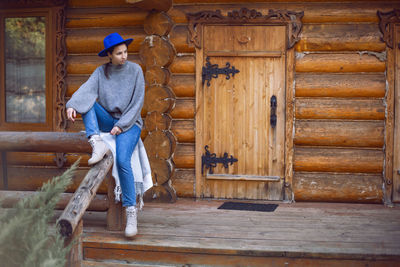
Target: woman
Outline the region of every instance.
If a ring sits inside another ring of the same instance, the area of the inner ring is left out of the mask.
[[[89,165],[99,162],[109,149],[100,136],[100,132],[109,132],[116,137],[116,161],[122,192],[122,204],[126,208],[127,222],[125,234],[128,238],[137,235],[137,217],[135,184],[131,164],[132,153],[139,139],[143,122],[141,118],[141,111],[143,104],[145,83],[140,65],[127,61],[127,47],[134,39],[124,39],[117,33],[112,33],[104,38],[104,48],[98,55],[102,57],[109,56],[110,62],[98,67],[89,78],[73,95],[66,105],[67,109],[67,117],[74,122],[77,112],[82,114],[87,136],[93,149],[92,156],[88,161]]]

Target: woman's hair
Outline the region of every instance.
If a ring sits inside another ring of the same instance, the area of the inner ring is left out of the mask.
[[[109,62],[104,64],[104,72],[107,79],[109,79],[109,69],[112,64],[111,57]],[[112,54],[115,47],[114,45],[113,47],[110,47],[107,51],[107,55],[108,53]]]

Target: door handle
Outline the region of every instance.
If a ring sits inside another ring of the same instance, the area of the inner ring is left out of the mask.
[[[277,117],[276,113],[277,103],[277,99],[275,95],[273,95],[270,100],[270,124],[272,128],[275,128],[277,123]]]

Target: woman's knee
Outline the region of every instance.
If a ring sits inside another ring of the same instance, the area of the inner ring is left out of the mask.
[[[130,171],[131,169],[131,163],[130,159],[121,157],[117,157],[116,163],[117,161],[117,167],[124,171]]]

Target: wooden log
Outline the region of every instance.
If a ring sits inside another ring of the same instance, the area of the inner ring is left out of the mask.
[[[195,52],[195,47],[190,45],[189,46],[188,37],[188,29],[187,25],[176,25],[172,30],[170,34],[169,38],[171,42],[174,46],[178,54],[179,53],[190,53],[194,54]]]
[[[107,35],[113,32],[118,32],[124,39],[129,38],[133,38],[134,40],[128,47],[128,53],[131,54],[138,53],[141,44],[146,36],[141,25],[140,26],[132,27],[116,28],[112,29],[108,28],[91,28],[71,29],[67,30],[66,43],[68,54],[93,54],[97,55],[97,53],[104,49],[103,40]]]
[[[0,151],[18,151],[41,152],[61,152],[65,153],[72,152],[90,152],[91,148],[87,141],[87,139],[83,133],[48,132],[0,132]]]
[[[94,8],[103,7],[132,7],[132,4],[129,3],[124,0],[100,0],[92,2],[93,1],[68,0],[68,4],[69,8],[86,8],[90,7]]]
[[[68,120],[66,130],[70,133],[74,133],[82,131],[86,130],[85,129],[83,122],[80,116],[81,115],[77,115],[77,118],[74,123]],[[145,118],[146,114],[143,109],[141,114],[143,119]],[[142,140],[143,140],[145,136],[142,134],[144,134],[142,130],[141,136]]]
[[[131,7],[115,7],[116,5],[112,7],[108,7],[106,12],[104,9],[94,8],[69,8],[67,13],[66,26],[67,29],[75,28],[80,29],[78,28],[107,27],[120,27],[123,31],[125,27],[142,26],[148,12]]]
[[[192,74],[175,74],[169,79],[168,84],[177,97],[195,97],[195,76]],[[74,92],[85,82],[89,79],[89,75],[82,74],[84,75],[76,75],[72,74],[68,75],[66,79],[67,87],[66,97],[71,97]],[[146,75],[148,68],[144,74],[147,81]]]
[[[177,145],[174,156],[175,167],[184,169],[187,168],[193,169],[195,166],[195,144],[181,143]]]
[[[141,45],[139,52],[140,57],[141,61],[145,64],[146,67],[157,65],[158,66],[167,67],[173,62],[175,58],[176,52],[173,46],[168,39],[156,35],[152,35],[145,38]]]
[[[296,97],[371,97],[382,98],[385,96],[386,88],[386,79],[384,74],[330,74],[298,73],[296,76],[296,89],[295,91]]]
[[[170,158],[174,152],[176,147],[176,141],[174,137],[170,131],[163,131],[157,130],[159,131],[154,131],[149,133],[144,141],[145,148],[147,153],[149,157],[164,159],[165,160]]]
[[[295,146],[294,163],[294,171],[319,172],[338,172],[361,173],[381,173],[383,169],[384,157],[383,149],[376,150],[374,149],[330,148],[323,148],[301,147]]]
[[[176,195],[173,189],[170,188],[172,187],[167,184],[169,183],[165,183],[165,184],[157,186],[154,186],[147,191],[146,192],[144,196],[144,201],[147,202],[161,202],[163,203],[168,202],[172,203],[176,202]]]
[[[191,74],[174,74],[169,84],[169,85],[172,89],[177,97],[195,97],[195,76]]]
[[[56,167],[56,153],[50,153],[28,152],[7,152],[7,163],[9,167],[26,166],[49,166]],[[64,154],[65,161],[63,167],[68,167],[72,165],[75,161],[81,158],[80,167],[88,167],[87,162],[90,156],[88,153],[79,154],[77,153],[68,153]]]
[[[194,186],[195,188],[195,170],[193,169],[176,169],[175,171],[175,175],[171,178],[172,182],[173,185],[176,191],[176,193],[178,197],[191,198],[195,197]]]
[[[152,85],[154,86],[147,87],[146,90],[143,108],[143,111],[146,113],[150,112],[157,111],[161,113],[167,113],[173,108],[175,104],[176,98],[172,90],[168,86],[164,86]]]
[[[321,173],[296,172],[294,176],[294,195],[296,201],[346,202],[371,203],[382,203],[383,195],[382,189],[383,179],[381,174],[357,174]]]
[[[32,167],[12,166],[7,167],[8,186],[7,190],[24,191],[37,191],[44,183],[48,181],[53,177],[61,175],[66,171],[66,168],[52,168],[48,166],[42,166],[44,167],[36,166]],[[89,169],[87,168],[82,168],[77,170],[71,185],[67,188],[66,192],[71,193],[75,192],[79,186]],[[105,183],[102,183],[98,190],[98,194],[106,194],[107,190]],[[3,181],[4,180],[0,180],[0,189],[4,190]]]
[[[172,0],[100,0],[92,2],[92,1],[69,0],[67,5],[71,8],[76,8],[99,7],[132,7],[139,8],[145,10],[152,10],[154,9],[162,11],[168,11],[172,4]]]
[[[170,115],[165,113],[157,112],[159,111],[153,111],[146,116],[144,123],[145,127],[147,131],[151,132],[159,130],[161,131],[166,130],[170,130],[171,126],[172,119]]]
[[[296,119],[337,119],[360,120],[383,120],[385,117],[385,108],[383,100],[379,99],[344,99],[322,98],[296,98],[295,105],[295,113]]]
[[[155,186],[161,185],[167,182],[168,182],[173,175],[175,170],[174,164],[170,161],[172,160],[167,160],[155,157],[149,157],[150,167],[151,165],[152,175],[153,181]]]
[[[90,75],[88,74],[79,75],[75,75],[71,74],[73,75],[68,75],[65,80],[66,82],[67,89],[65,97],[70,98],[75,91],[78,90],[81,85],[89,79]]]
[[[32,196],[39,193],[36,191],[22,191],[0,190],[1,207],[6,208],[13,208],[16,203],[22,199]],[[94,197],[87,210],[92,211],[108,211],[108,196],[103,194],[99,194]],[[57,210],[64,210],[73,195],[72,193],[61,193],[59,202],[55,205]]]
[[[301,54],[297,53],[296,67],[295,68],[296,72],[336,72],[340,73],[353,72],[384,72],[386,68],[384,60],[380,61],[377,57],[373,55],[369,55],[365,54],[361,55],[357,53],[346,53],[340,54],[336,53],[324,54]]]
[[[146,71],[144,75],[145,77],[146,85],[166,85],[168,84],[170,79],[171,73],[168,68],[166,68],[158,66],[152,66],[147,68],[146,67]]]
[[[132,4],[132,5],[141,9],[147,10],[152,11],[150,10],[165,11],[165,12],[168,11],[172,6],[172,0],[127,0],[125,1]]]
[[[381,34],[376,24],[357,24],[307,24],[303,26],[299,41],[295,46],[295,50],[299,52],[306,51],[375,51],[380,52],[385,51],[386,44],[381,41]]]
[[[195,72],[195,59],[194,55],[188,54],[190,55],[185,54],[181,55],[178,54],[173,63],[171,64],[170,69],[173,74],[178,73],[190,74],[194,74]]]
[[[111,168],[113,162],[113,158],[111,152],[108,152],[105,157],[101,161],[91,168],[85,177],[81,184],[68,204],[64,211],[60,216],[57,223],[60,227],[60,233],[65,237],[71,236],[75,229],[78,223],[81,219],[85,211],[96,194],[98,188]]]
[[[172,20],[169,15],[164,12],[151,12],[146,18],[143,25],[144,29],[144,30],[147,34],[148,35],[152,35],[167,36],[170,32],[174,26],[174,22]]]
[[[195,129],[194,120],[173,120],[172,122],[172,126],[171,130],[174,135],[179,143],[194,143],[195,141]]]
[[[67,71],[68,75],[89,75],[99,66],[103,64],[108,62],[107,59],[99,57],[96,55],[68,55],[67,58]],[[171,63],[170,69],[173,74],[177,73],[188,74],[194,74],[194,64],[195,60],[193,55],[184,55],[180,56],[177,56],[172,64]],[[136,63],[140,65],[144,70],[144,66],[139,57],[138,54],[129,54],[128,60]]]
[[[69,55],[66,60],[67,64],[67,71],[68,75],[88,75],[92,74],[97,67],[108,62],[107,58],[100,57],[96,55]],[[128,60],[134,62],[140,64],[143,70],[143,66],[141,62],[138,54],[129,54]]]
[[[295,132],[294,141],[295,145],[316,146],[328,146],[351,147],[363,147],[382,148],[384,144],[384,121],[319,121],[308,121],[296,120],[295,125]]]
[[[195,115],[195,99],[193,98],[177,98],[175,106],[170,113],[173,119],[193,119]]]

